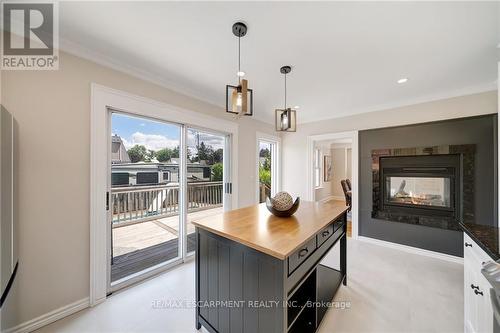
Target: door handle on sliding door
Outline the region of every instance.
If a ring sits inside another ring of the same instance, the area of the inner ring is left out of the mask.
[[[225,193],[228,194],[232,194],[232,183],[225,183]]]

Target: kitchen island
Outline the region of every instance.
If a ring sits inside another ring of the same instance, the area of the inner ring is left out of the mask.
[[[272,215],[263,204],[226,212],[195,221],[197,242],[196,257],[196,328],[203,326],[210,332],[315,332],[341,283],[346,284],[346,217],[347,207],[343,201],[329,201],[324,203],[302,202],[296,213],[290,218],[279,218]],[[321,265],[320,261],[338,241],[340,245],[340,270]]]

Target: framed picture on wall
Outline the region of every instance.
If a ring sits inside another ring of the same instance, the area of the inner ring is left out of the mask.
[[[323,170],[324,172],[324,182],[329,182],[331,181],[332,171],[332,159],[331,155],[325,155],[324,158],[324,162],[323,160],[324,166]]]

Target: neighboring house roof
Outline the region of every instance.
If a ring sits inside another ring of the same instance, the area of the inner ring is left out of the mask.
[[[174,163],[170,162],[169,163],[155,162],[145,162],[141,161],[136,163],[125,163],[117,164],[113,165],[112,170],[129,169],[139,169],[137,170],[146,169],[151,169],[156,170],[162,168],[172,168],[176,169],[179,167],[178,163]],[[194,163],[187,163],[187,167],[206,168],[210,168],[210,165],[204,165],[196,162]]]
[[[112,164],[123,163],[129,163],[132,161],[131,160],[124,145],[122,140],[121,137],[115,134],[112,137],[111,160]]]

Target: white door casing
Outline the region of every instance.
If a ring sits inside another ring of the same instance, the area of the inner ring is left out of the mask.
[[[314,146],[315,142],[328,140],[351,139],[352,148],[351,155],[352,178],[351,181],[353,190],[352,193],[352,238],[357,240],[359,233],[359,142],[358,138],[359,134],[358,131],[352,131],[348,132],[342,132],[307,136],[307,157],[306,161],[307,165],[306,185],[307,191],[307,195],[306,200],[311,201],[315,201],[314,183],[313,178],[314,164]]]
[[[97,305],[106,299],[108,280],[108,269],[109,253],[107,235],[108,237],[108,213],[106,209],[106,193],[109,187],[110,164],[108,155],[109,137],[109,115],[108,108],[173,123],[178,123],[199,128],[230,134],[233,148],[238,146],[238,124],[233,122],[185,109],[97,84],[91,83],[91,110],[90,119],[91,123],[90,144],[90,293],[89,297],[91,306]],[[231,155],[231,173],[232,185],[231,206],[235,209],[238,205],[238,153],[235,149]]]

